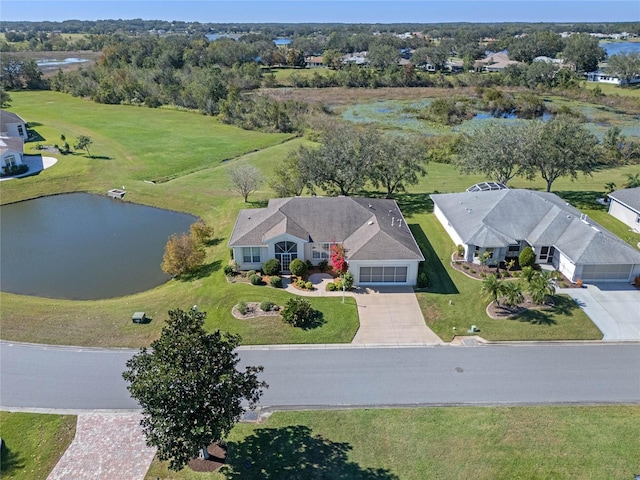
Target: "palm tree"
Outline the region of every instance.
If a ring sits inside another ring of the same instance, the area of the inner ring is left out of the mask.
[[[499,296],[502,290],[502,281],[499,280],[495,274],[490,274],[483,280],[482,285],[481,292],[488,298],[493,301],[498,305],[500,305],[499,300]]]
[[[516,281],[510,281],[504,282],[501,286],[501,291],[503,295],[503,304],[509,307],[514,307],[520,303],[522,303],[524,299],[522,292],[522,287],[520,283]]]
[[[538,272],[532,267],[530,266],[526,266],[522,268],[522,272],[521,274],[523,279],[524,279],[529,283],[530,283],[533,276]]]
[[[626,174],[627,181],[626,186],[626,188],[633,188],[640,187],[640,173],[637,173],[633,174]]]
[[[528,284],[528,292],[531,296],[533,301],[537,304],[542,304],[546,302],[549,296],[555,295],[556,288],[552,272],[545,271],[535,272]]]

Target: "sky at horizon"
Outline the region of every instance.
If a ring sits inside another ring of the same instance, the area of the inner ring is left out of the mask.
[[[384,1],[356,0],[241,0],[229,1],[207,0],[109,0],[1,0],[0,5],[0,20],[5,21],[47,21],[117,19],[129,19],[193,21],[205,23],[427,23],[473,22],[477,23],[500,22],[640,22],[640,0],[470,0],[414,0]]]

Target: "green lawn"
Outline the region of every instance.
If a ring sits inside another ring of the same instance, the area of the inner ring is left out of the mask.
[[[232,318],[231,309],[236,302],[268,300],[283,304],[290,294],[267,287],[227,284],[221,269],[229,260],[229,250],[226,245],[239,209],[264,206],[272,194],[266,183],[245,203],[230,187],[227,171],[234,164],[249,163],[258,167],[267,180],[275,165],[291,151],[309,143],[303,138],[246,131],[219,123],[213,118],[193,113],[139,107],[102,105],[54,92],[12,92],[12,108],[30,123],[43,138],[42,144],[60,143],[60,134],[64,133],[71,144],[77,135],[86,134],[94,139],[90,158],[85,154],[60,156],[56,165],[36,176],[3,182],[0,189],[0,204],[50,194],[74,191],[87,191],[102,194],[108,189],[125,185],[127,192],[125,200],[195,214],[214,226],[216,241],[208,250],[207,263],[198,276],[187,280],[173,280],[152,290],[120,298],[92,301],[64,301],[0,293],[0,318],[3,339],[41,343],[131,347],[145,346],[158,336],[169,309],[188,308],[195,304],[208,313],[207,326],[241,333],[246,344],[287,343],[330,343],[350,341],[358,327],[357,310],[352,300],[343,305],[336,299],[316,299],[317,307],[322,309],[326,323],[315,330],[301,331],[270,318],[249,321]],[[456,287],[460,293],[435,292],[418,294],[428,322],[444,340],[451,338],[453,325],[466,330],[472,323],[482,328],[482,335],[492,339],[569,338],[600,338],[592,326],[582,328],[584,319],[580,311],[570,311],[551,325],[538,325],[527,322],[503,321],[489,323],[479,291],[480,284],[452,271],[443,276],[445,288]],[[434,283],[448,268],[446,259],[454,247],[432,215],[428,193],[461,191],[484,178],[478,175],[462,175],[451,165],[433,163],[427,166],[428,175],[407,193],[397,197],[408,223],[416,225],[417,235],[428,239],[444,268],[430,263]],[[631,232],[621,223],[609,216],[596,201],[610,180],[623,187],[626,175],[640,171],[637,165],[596,172],[575,182],[563,178],[553,183],[554,190],[633,245],[640,241],[640,236]],[[132,325],[130,318],[132,311],[147,311],[154,321],[147,325]],[[542,189],[545,183],[539,178],[532,182],[516,179],[509,186]],[[164,179],[159,184],[146,183],[146,179]],[[382,192],[363,192],[381,197]]]
[[[65,416],[23,413],[0,412],[0,435],[5,443],[1,453],[0,477],[4,479],[45,480],[71,442],[75,434],[76,417],[69,415]]]
[[[230,434],[228,461],[223,473],[194,473],[187,468],[177,473],[170,472],[165,464],[154,460],[146,479],[268,479],[279,480],[319,478],[328,479],[384,479],[419,480],[436,478],[485,479],[626,479],[638,472],[640,406],[630,406],[566,407],[534,407],[386,409],[335,411],[277,412],[263,425],[238,424]],[[248,459],[252,468],[243,465]]]

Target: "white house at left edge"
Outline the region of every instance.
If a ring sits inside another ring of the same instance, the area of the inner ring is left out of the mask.
[[[8,169],[24,164],[24,142],[28,137],[26,123],[21,117],[14,113],[0,110],[0,170],[4,172]]]
[[[395,200],[336,196],[334,197],[299,197],[271,199],[266,208],[240,210],[228,244],[233,250],[234,259],[241,270],[259,269],[266,260],[275,258],[279,260],[283,272],[288,273],[290,262],[296,258],[318,265],[322,260],[329,260],[331,244],[342,244],[345,249],[345,256],[356,285],[416,285],[419,264],[424,258]]]

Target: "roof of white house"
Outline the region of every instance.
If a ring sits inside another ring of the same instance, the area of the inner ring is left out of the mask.
[[[26,123],[20,116],[15,113],[4,110],[0,110],[0,122],[1,130],[4,131],[4,126],[7,124],[22,123]]]
[[[0,136],[0,154],[3,154],[8,151],[16,151],[22,153],[24,146],[24,142],[22,138],[18,137],[12,137]]]
[[[635,188],[623,189],[615,191],[609,194],[608,193],[608,197],[613,199],[633,210],[640,214],[640,187]]]
[[[299,197],[271,199],[266,208],[240,210],[228,246],[258,246],[282,234],[288,234],[309,242],[320,243],[343,243],[349,260],[374,260],[397,259],[424,260],[419,248],[395,200],[351,197]]]
[[[484,247],[503,247],[525,240],[531,245],[554,246],[563,253],[576,264],[617,264],[640,263],[640,253],[557,196],[551,193],[520,189],[444,194],[432,194],[431,198],[464,243]]]

